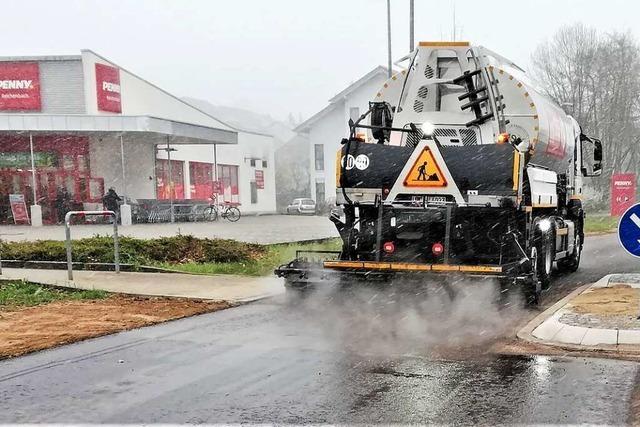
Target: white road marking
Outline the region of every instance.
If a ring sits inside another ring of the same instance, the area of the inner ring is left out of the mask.
[[[636,215],[638,214],[633,213],[630,217],[630,218],[639,229],[640,227],[640,218]],[[640,245],[640,239],[637,239],[637,240]]]

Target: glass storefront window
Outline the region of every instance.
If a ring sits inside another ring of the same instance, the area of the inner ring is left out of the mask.
[[[229,202],[238,202],[239,197],[238,178],[238,167],[231,165],[218,165],[218,180],[222,183],[223,189],[222,193],[224,201]]]
[[[88,170],[88,161],[87,157],[81,154],[77,156],[78,170],[80,171],[84,171]]]
[[[64,170],[71,171],[75,170],[75,164],[73,155],[68,154],[64,154],[62,157],[62,165]]]
[[[171,171],[172,179],[169,179],[169,162],[165,159],[156,159],[156,174],[157,198],[166,200],[170,199],[171,190],[173,199],[184,199],[184,161],[171,160]]]
[[[191,184],[190,193],[191,199],[197,199],[206,200],[210,198],[213,193],[213,164],[200,162],[189,162],[190,180],[190,186]]]
[[[102,179],[90,179],[89,184],[89,194],[91,199],[100,200],[102,197],[104,193],[104,183]]]
[[[91,177],[89,154],[89,141],[87,137],[68,135],[33,135],[33,162],[36,168],[36,191],[37,203],[42,207],[44,223],[53,223],[57,222],[56,201],[58,190],[65,189],[75,202],[98,202],[102,199],[104,186],[102,178]],[[23,135],[17,136],[0,135],[0,194],[23,194],[28,205],[33,202],[33,177],[31,173],[31,150],[29,138]],[[0,214],[0,223],[5,220]]]

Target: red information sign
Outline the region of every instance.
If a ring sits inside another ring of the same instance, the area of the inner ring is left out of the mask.
[[[41,102],[39,72],[39,65],[35,62],[0,62],[0,110],[12,110],[37,111],[41,110]]]
[[[122,113],[121,102],[121,91],[119,69],[105,64],[96,63],[95,65],[97,100],[98,109],[102,111],[118,113]]]
[[[22,223],[30,224],[30,219],[28,214],[24,196],[23,194],[10,194],[9,197],[10,204],[14,221],[15,224]]]
[[[264,189],[264,172],[261,170],[256,170],[255,173],[255,177],[256,187],[259,189]]]
[[[620,216],[630,207],[635,203],[636,187],[636,174],[632,173],[627,173],[623,174],[613,174],[611,180],[611,216]]]

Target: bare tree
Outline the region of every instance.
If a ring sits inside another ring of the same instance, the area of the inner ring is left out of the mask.
[[[601,205],[608,201],[610,176],[615,172],[637,171],[640,165],[640,45],[629,32],[621,33],[602,34],[581,24],[561,28],[549,41],[539,46],[532,58],[533,74],[542,85],[545,92],[559,104],[581,124],[584,132],[601,138],[605,144],[605,163],[602,177],[590,182],[602,196]]]

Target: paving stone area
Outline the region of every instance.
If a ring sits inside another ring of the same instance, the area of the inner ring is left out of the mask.
[[[625,283],[631,285],[640,285],[640,274],[614,274],[610,276],[608,282],[608,286],[618,283]]]
[[[582,314],[578,313],[568,312],[562,315],[559,319],[560,322],[568,325],[585,327],[590,328],[613,329],[640,330],[640,320],[635,317],[629,316],[599,316],[586,313]]]

